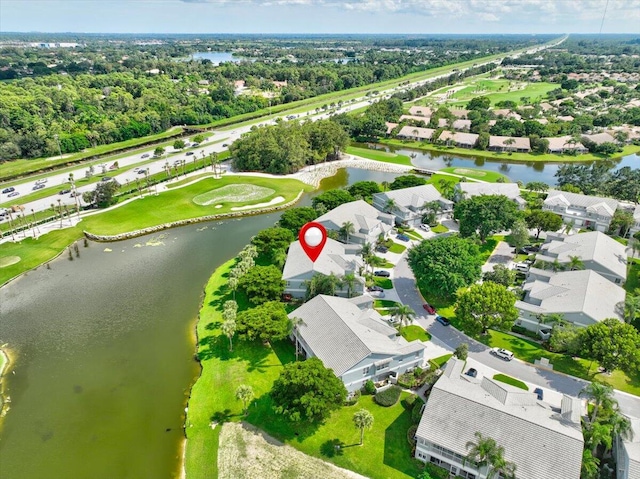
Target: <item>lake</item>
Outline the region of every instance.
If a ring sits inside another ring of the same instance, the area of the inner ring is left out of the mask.
[[[197,52],[192,54],[190,58],[194,60],[210,60],[214,65],[218,65],[224,62],[231,62],[238,63],[244,61],[249,61],[250,59],[243,57],[233,56],[232,52],[215,52]]]

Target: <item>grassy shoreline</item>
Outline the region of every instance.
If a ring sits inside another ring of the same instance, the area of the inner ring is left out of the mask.
[[[380,143],[389,146],[398,148],[410,148],[445,155],[459,155],[465,157],[492,159],[501,160],[505,162],[524,163],[538,163],[536,162],[548,163],[589,162],[607,160],[615,160],[636,153],[640,152],[640,146],[634,145],[628,145],[624,147],[622,152],[618,153],[609,157],[605,157],[601,155],[587,154],[574,156],[568,155],[548,154],[506,153],[451,147],[422,142],[391,139],[380,139]]]

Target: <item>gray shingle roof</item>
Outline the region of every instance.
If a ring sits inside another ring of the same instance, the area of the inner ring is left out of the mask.
[[[444,373],[433,387],[417,431],[418,436],[464,456],[468,453],[465,445],[469,442],[477,442],[474,432],[480,432],[483,436],[493,438],[499,445],[504,447],[506,460],[516,463],[516,474],[518,479],[548,479],[552,478],[575,479],[580,477],[583,442],[580,424],[571,422],[553,410],[548,405],[536,400],[534,394],[485,378],[481,383],[468,381],[460,375],[462,361],[454,360],[456,364],[446,366],[453,369],[450,374]]]
[[[407,342],[404,338],[396,336],[396,330],[383,321],[380,315],[373,309],[360,310],[350,299],[320,295],[312,299],[295,310],[288,316],[301,318],[304,322],[299,328],[300,335],[316,357],[320,359],[327,368],[333,369],[336,375],[340,376],[372,353],[391,356],[405,354],[426,348],[420,341]]]
[[[290,245],[283,271],[283,279],[286,280],[298,277],[308,272],[319,273],[329,275],[332,273],[337,276],[343,276],[346,272],[353,271],[357,271],[362,264],[360,258],[355,255],[345,254],[345,245],[328,238],[322,252],[315,262],[311,261],[302,248],[299,239]]]
[[[358,200],[340,205],[316,219],[315,221],[330,229],[339,229],[344,223],[349,222],[353,224],[356,231],[366,233],[379,224],[384,231],[390,230],[393,223],[393,215],[383,213],[367,203],[363,200]]]
[[[603,233],[595,231],[568,236],[561,235],[552,241],[543,245],[541,249],[541,254],[545,255],[556,256],[560,263],[565,263],[570,261],[570,256],[578,256],[584,262],[589,261],[593,261],[614,274],[626,279],[627,262],[627,258],[625,246]]]
[[[544,201],[544,204],[549,206],[558,205],[565,207],[579,207],[587,209],[602,216],[613,216],[614,213],[618,206],[618,202],[614,199],[601,197],[591,196],[555,190],[549,190],[547,197]]]
[[[591,270],[561,272],[549,276],[548,282],[535,279],[527,281],[523,288],[527,293],[524,301],[516,301],[515,306],[522,310],[545,314],[554,313],[583,313],[593,321],[601,321],[607,318],[618,318],[617,304],[625,300],[625,290]],[[541,301],[540,305],[535,304],[537,300]]]
[[[462,182],[457,184],[457,187],[465,194],[465,198],[469,198],[480,195],[503,195],[512,200],[521,200],[520,195],[520,189],[516,183],[480,183]]]
[[[401,209],[403,208],[408,209],[409,207],[420,208],[427,202],[438,201],[445,203],[451,203],[450,201],[442,197],[438,190],[433,185],[429,184],[427,185],[423,185],[380,193],[375,194],[374,197],[383,199],[383,204],[387,202],[389,199],[393,199],[397,208]]]
[[[633,437],[629,440],[625,440],[622,442],[622,446],[629,459],[628,479],[640,479],[640,419],[636,418],[630,418],[632,433],[633,431]]]

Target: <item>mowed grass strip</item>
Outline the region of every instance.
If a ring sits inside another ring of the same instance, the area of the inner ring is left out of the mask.
[[[194,198],[205,193],[210,194],[217,189],[230,185],[245,184],[271,189],[274,193],[264,198],[268,200],[276,196],[281,196],[285,198],[285,203],[293,200],[301,191],[310,189],[310,187],[297,180],[250,177],[246,176],[241,177],[225,176],[219,179],[205,178],[195,183],[185,187],[164,192],[158,195],[149,194],[128,204],[104,213],[90,217],[81,223],[83,229],[94,234],[109,235],[118,234],[156,225],[187,219],[230,212],[233,206],[251,205],[255,201],[243,201],[223,204],[221,208],[217,208],[213,205],[200,206],[193,202]]]
[[[402,165],[412,166],[411,160],[408,156],[389,152],[383,150],[379,150],[350,146],[349,146],[346,149],[346,153],[372,160]]]
[[[477,179],[486,182],[494,183],[499,181],[510,182],[506,176],[496,172],[472,168],[451,167],[447,167],[439,170],[440,171],[454,174],[471,179]]]
[[[502,374],[497,374],[493,376],[494,380],[505,383],[523,390],[528,391],[527,385],[523,382],[515,378]]]

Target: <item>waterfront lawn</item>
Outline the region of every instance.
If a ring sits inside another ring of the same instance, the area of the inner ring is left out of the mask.
[[[198,355],[203,369],[200,377],[192,389],[186,425],[187,443],[185,457],[185,470],[189,479],[217,477],[217,460],[219,427],[211,428],[211,422],[238,421],[244,419],[277,438],[308,454],[328,460],[339,466],[351,469],[376,479],[410,479],[420,470],[417,462],[411,459],[411,450],[406,438],[406,433],[411,424],[410,412],[403,409],[400,402],[391,408],[384,408],[375,404],[371,396],[364,396],[356,406],[342,408],[334,412],[324,424],[292,423],[273,412],[271,400],[268,393],[284,364],[295,360],[292,345],[287,342],[276,343],[271,346],[234,340],[233,352],[229,352],[229,341],[221,333],[219,328],[224,301],[232,298],[225,285],[229,271],[234,263],[233,259],[218,268],[207,284],[197,329],[198,335]],[[368,409],[375,417],[373,429],[365,432],[365,446],[358,446],[359,432],[353,425],[352,414],[362,407]],[[247,418],[242,416],[241,403],[234,398],[236,386],[246,383],[253,388],[256,398],[250,407]],[[247,304],[238,296],[240,310]],[[340,451],[336,451],[334,444],[342,444]]]
[[[283,196],[285,200],[278,204],[284,204],[294,199],[301,191],[310,189],[310,187],[297,180],[287,179],[278,179],[243,176],[239,177],[206,178],[186,187],[164,192],[157,196],[149,194],[128,204],[104,213],[87,218],[82,223],[85,230],[95,234],[110,235],[122,233],[170,222],[209,215],[228,213],[232,211],[232,207],[261,203],[267,203],[272,197]],[[233,203],[224,203],[217,209],[216,205],[202,206],[195,204],[192,198],[221,187],[236,184],[247,184],[269,188],[276,191],[264,200]]]
[[[409,342],[415,340],[424,341],[428,341],[431,339],[431,335],[420,326],[416,325],[409,325],[400,329],[401,336]]]
[[[510,182],[507,177],[497,172],[473,168],[451,167],[441,168],[439,171],[450,173],[472,179],[477,179],[486,182],[495,183],[502,179],[506,182]]]
[[[523,382],[515,378],[508,376],[504,374],[497,374],[493,376],[494,380],[502,382],[521,389],[528,391],[527,385]]]
[[[412,166],[411,159],[407,156],[388,152],[382,150],[378,150],[358,147],[348,146],[345,153],[377,161]]]
[[[20,261],[5,267],[0,267],[0,285],[2,285],[11,279],[25,272],[51,260],[60,254],[69,245],[82,237],[82,231],[80,227],[75,227],[52,231],[34,240],[33,238],[27,238],[15,243],[11,242],[6,242],[0,245],[0,256],[5,257],[11,257],[16,256],[20,258]],[[80,246],[80,256],[84,247]],[[19,238],[19,234],[15,235]]]

